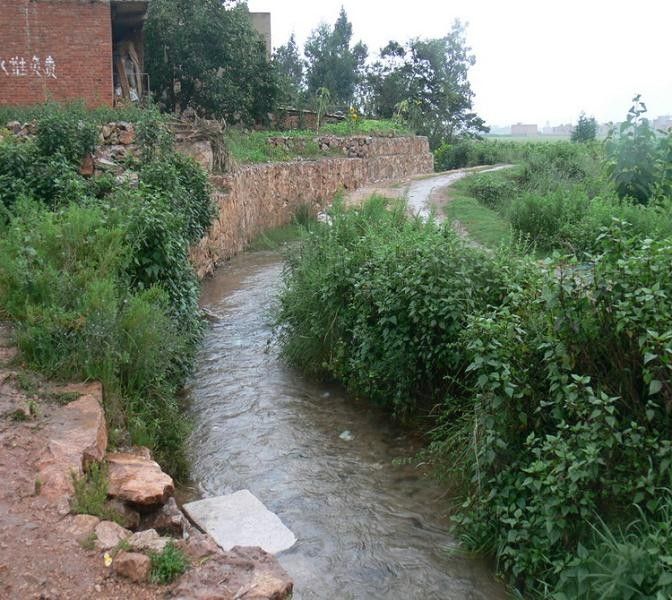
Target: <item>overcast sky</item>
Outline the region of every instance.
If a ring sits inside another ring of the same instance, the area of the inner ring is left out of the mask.
[[[635,93],[641,93],[648,106],[650,117],[672,113],[672,0],[413,0],[404,2],[391,0],[247,0],[250,11],[272,12],[273,47],[284,44],[293,31],[302,47],[307,35],[322,21],[333,25],[342,4],[353,26],[353,41],[361,40],[368,45],[370,54],[376,52],[390,40],[405,41],[413,37],[439,37],[448,32],[455,17],[468,22],[467,39],[478,61],[470,74],[477,112],[491,125],[506,125],[520,121],[539,125],[575,122],[581,110],[601,121],[622,120]]]

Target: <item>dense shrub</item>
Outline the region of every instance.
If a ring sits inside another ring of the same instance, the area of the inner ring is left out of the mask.
[[[518,192],[518,188],[508,172],[502,171],[501,172],[480,174],[472,176],[467,181],[467,192],[487,207],[501,211],[505,211],[513,198]]]
[[[540,267],[532,260],[511,252],[492,256],[462,244],[449,230],[405,218],[401,209],[390,210],[378,199],[355,211],[334,210],[331,226],[315,229],[289,263],[279,310],[279,337],[286,358],[312,374],[339,378],[353,391],[374,399],[398,416],[431,415],[435,424],[423,460],[433,461],[439,473],[463,484],[464,500],[454,519],[466,546],[497,556],[498,566],[526,597],[667,597],[672,580],[672,565],[659,555],[669,545],[669,490],[672,483],[672,445],[669,409],[672,398],[672,306],[671,239],[644,239],[629,224],[617,223],[601,231],[594,242],[596,253],[582,265]],[[580,212],[590,203],[587,196],[567,200],[558,195],[557,204],[577,202]],[[634,522],[620,533],[617,524]]]
[[[339,378],[354,392],[371,398],[401,415],[413,413],[417,401],[434,401],[453,386],[451,379],[465,366],[459,335],[469,314],[482,305],[498,304],[504,292],[503,265],[508,259],[497,260],[466,247],[451,229],[405,218],[403,204],[388,210],[384,200],[373,199],[358,211],[348,211],[335,207],[332,224],[314,229],[298,254],[291,259],[286,274],[279,317],[284,355],[293,363],[314,374]]]
[[[19,346],[29,364],[57,378],[99,379],[105,384],[106,414],[112,426],[127,431],[128,441],[152,447],[165,468],[179,476],[185,475],[184,442],[187,429],[176,397],[178,390],[192,363],[202,329],[198,300],[199,287],[188,257],[189,244],[201,238],[214,214],[205,173],[191,160],[175,153],[161,119],[154,111],[145,112],[137,125],[144,161],[126,165],[139,170],[139,186],[122,185],[108,176],[86,180],[78,174],[79,152],[88,151],[93,118],[84,123],[79,112],[64,116],[60,108],[39,118],[37,140],[19,141],[10,138],[0,142],[0,282],[0,310],[16,322]]]
[[[490,165],[509,161],[516,152],[516,144],[493,141],[463,139],[450,143],[446,143],[438,147],[434,152],[435,171],[443,171],[473,166]]]
[[[500,567],[511,575],[521,588],[542,592],[554,589],[559,577],[581,558],[581,546],[593,543],[591,523],[601,514],[608,523],[626,518],[634,502],[651,518],[666,501],[660,490],[670,487],[672,456],[669,415],[671,338],[672,282],[668,267],[672,254],[670,240],[634,242],[618,227],[602,237],[602,255],[593,259],[595,267],[589,277],[569,272],[559,278],[551,271],[544,284],[515,294],[515,301],[472,317],[464,333],[471,363],[468,370],[473,374],[473,402],[461,436],[451,433],[449,448],[459,440],[472,446],[471,461],[466,461],[473,487],[457,518],[465,538],[474,546],[496,553]],[[641,578],[650,583],[649,573]]]

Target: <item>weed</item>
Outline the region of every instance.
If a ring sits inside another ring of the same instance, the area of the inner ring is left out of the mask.
[[[90,534],[80,541],[80,546],[85,550],[89,551],[93,551],[96,547],[97,536],[95,532],[91,532]]]
[[[172,582],[186,571],[189,566],[189,560],[182,551],[171,542],[164,549],[161,553],[152,553],[151,558],[152,564],[150,576],[150,581],[153,583],[166,585]]]
[[[96,516],[104,520],[109,520],[121,523],[123,519],[119,513],[110,509],[106,504],[108,493],[108,473],[106,464],[93,463],[84,475],[78,476],[73,472],[72,479],[74,490],[74,495],[71,501],[71,511],[76,514],[83,514]]]

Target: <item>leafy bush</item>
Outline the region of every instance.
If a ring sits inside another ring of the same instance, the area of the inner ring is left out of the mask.
[[[468,139],[463,139],[450,143],[446,143],[438,147],[434,152],[435,171],[444,171],[473,166],[496,164],[509,161],[516,151],[516,144]]]
[[[624,199],[628,198],[640,204],[647,204],[658,192],[669,193],[672,183],[672,171],[670,167],[670,147],[672,147],[672,131],[660,137],[646,118],[642,116],[647,110],[645,104],[636,96],[625,121],[620,125],[618,134],[612,129],[606,143],[607,154],[609,158],[608,167],[609,174],[615,185],[619,196]]]
[[[499,172],[495,173],[488,173],[476,175],[468,179],[467,188],[468,193],[489,208],[505,211],[507,206],[518,191],[514,182],[506,172]]]
[[[17,323],[19,345],[28,363],[55,378],[101,379],[106,389],[106,413],[111,425],[126,428],[131,442],[151,447],[165,468],[180,477],[185,474],[184,442],[187,428],[175,395],[191,367],[202,330],[198,284],[188,257],[189,244],[201,238],[214,214],[207,179],[196,163],[175,153],[156,113],[148,110],[138,128],[147,161],[141,165],[139,188],[116,183],[109,176],[86,181],[58,148],[54,156],[46,156],[48,142],[6,140],[0,143],[0,203],[0,308]],[[79,140],[81,114],[63,117],[59,111],[42,116],[48,126],[41,131],[70,134],[67,124],[77,123],[73,140]],[[80,131],[87,131],[94,117]],[[76,142],[70,145],[74,157]]]
[[[575,561],[579,545],[591,543],[589,523],[599,514],[609,521],[620,518],[634,502],[652,516],[666,500],[659,491],[670,486],[672,451],[667,406],[672,388],[670,381],[672,281],[666,266],[672,256],[670,241],[635,243],[618,226],[602,237],[602,254],[595,258],[591,276],[556,276],[550,272],[542,286],[527,289],[496,309],[472,317],[463,334],[468,345],[474,397],[463,428],[462,442],[469,440],[472,460],[466,462],[473,486],[456,520],[470,545],[496,553],[500,568],[511,575],[521,588],[541,593],[551,590]]]
[[[46,157],[52,155],[59,154],[69,162],[78,166],[84,156],[93,152],[95,148],[98,133],[96,125],[83,112],[72,110],[55,110],[45,114],[38,122],[36,141],[37,146],[41,154]]]
[[[337,206],[332,213],[332,225],[314,227],[297,255],[290,259],[278,318],[283,327],[279,331],[284,354],[289,361],[314,374],[339,378],[355,393],[366,395],[400,415],[413,414],[417,403],[433,402],[451,388],[453,379],[464,366],[463,350],[458,338],[467,316],[479,306],[499,303],[502,292],[501,266],[498,261],[464,246],[451,229],[406,218],[403,204],[389,207],[384,200],[373,198],[359,210],[347,211]]]

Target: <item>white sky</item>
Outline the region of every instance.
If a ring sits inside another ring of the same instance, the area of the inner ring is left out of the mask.
[[[284,44],[293,31],[301,47],[309,33],[322,21],[333,25],[343,4],[353,27],[353,41],[361,40],[368,45],[370,54],[376,52],[391,39],[403,42],[413,37],[439,37],[448,32],[455,17],[468,22],[467,39],[478,61],[469,74],[475,95],[475,109],[491,126],[506,125],[520,121],[539,125],[575,122],[581,110],[603,122],[623,120],[635,93],[641,93],[649,109],[649,118],[672,113],[672,0],[410,0],[247,0],[250,11],[272,12],[273,47]]]

